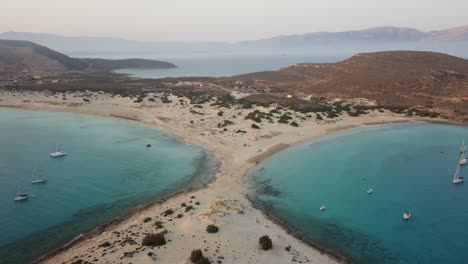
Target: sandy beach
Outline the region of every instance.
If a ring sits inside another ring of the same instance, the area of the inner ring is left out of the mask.
[[[189,257],[192,250],[200,248],[211,263],[339,263],[344,261],[320,251],[289,234],[287,230],[278,225],[252,206],[244,194],[243,177],[256,163],[288,147],[345,130],[392,123],[418,121],[414,118],[409,118],[386,111],[373,111],[366,115],[357,117],[341,116],[332,120],[316,120],[314,115],[308,117],[304,114],[289,111],[298,123],[299,127],[273,122],[256,123],[261,129],[255,129],[250,126],[256,122],[243,118],[255,109],[230,108],[211,106],[209,102],[196,108],[188,103],[188,99],[169,96],[170,103],[162,103],[160,94],[148,94],[156,100],[136,103],[134,99],[94,92],[71,92],[59,94],[52,94],[45,92],[13,92],[0,90],[0,107],[12,107],[33,110],[67,112],[123,119],[164,130],[183,138],[188,142],[202,146],[211,152],[222,162],[215,181],[206,188],[188,193],[184,193],[139,211],[114,224],[105,227],[76,241],[68,247],[49,255],[37,262],[45,264],[66,263],[165,263],[176,264],[191,263]],[[144,235],[166,230],[166,246],[150,247],[141,246]],[[258,238],[266,234],[274,241],[272,250],[264,251],[259,247]],[[214,234],[206,233],[206,226],[212,223],[219,227],[219,232]],[[230,120],[233,124],[219,127],[225,120]],[[273,108],[256,107],[261,111],[267,112]],[[158,221],[162,223],[162,228],[155,225]],[[172,209],[173,213],[168,215],[167,209]]]

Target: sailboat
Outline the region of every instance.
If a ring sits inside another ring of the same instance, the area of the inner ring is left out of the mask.
[[[464,153],[466,151],[466,147],[464,143],[464,139],[463,137],[462,145],[460,147],[460,153]]]
[[[17,195],[14,199],[15,202],[24,201],[28,199],[29,197],[27,193],[23,193],[19,192],[19,189],[17,185]]]
[[[52,158],[61,157],[67,155],[67,153],[63,151],[59,150],[61,151],[57,150],[60,148],[58,148],[58,144],[56,144],[56,151],[49,154],[51,158],[52,156]]]
[[[460,175],[460,164],[457,164],[457,168],[453,179],[453,183],[456,184],[462,183],[464,182],[464,178]]]
[[[467,154],[466,148],[465,150],[462,154],[459,162],[459,165],[465,165],[468,163]]]
[[[49,180],[48,179],[44,177],[37,178],[36,179],[35,174],[33,170],[32,179],[32,184],[40,184],[45,183]]]

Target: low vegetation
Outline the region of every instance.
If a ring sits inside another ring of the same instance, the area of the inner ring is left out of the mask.
[[[253,125],[252,123],[251,128],[256,129],[260,129],[260,127],[258,125],[254,124]]]
[[[143,237],[142,245],[145,246],[162,246],[166,244],[165,235],[164,237],[164,232],[160,232],[162,233],[153,234],[155,233],[146,234],[144,238]]]
[[[163,216],[168,216],[173,214],[174,212],[174,210],[172,209],[167,209],[167,210],[163,212]]]
[[[270,240],[269,236],[265,235],[261,237],[260,236],[259,241],[260,246],[263,250],[267,250],[271,249],[273,245],[271,239]]]
[[[198,264],[209,264],[210,262],[204,255],[203,257],[203,253],[200,249],[196,249],[191,252],[190,259],[191,263]]]
[[[219,229],[216,225],[211,224],[207,226],[206,231],[209,233],[216,233],[220,230]]]

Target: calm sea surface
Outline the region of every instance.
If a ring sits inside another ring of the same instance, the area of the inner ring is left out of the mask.
[[[23,263],[68,241],[74,237],[137,206],[156,201],[160,198],[187,188],[200,186],[213,178],[217,165],[217,160],[201,148],[186,143],[160,131],[132,123],[101,118],[59,113],[52,113],[8,110],[0,109],[0,116],[0,263]],[[52,159],[48,154],[55,150],[56,142],[69,154],[65,157]],[[31,185],[33,170],[38,177],[47,177],[50,181],[41,185]],[[24,202],[13,202],[18,190],[29,193],[30,199]],[[152,148],[147,148],[145,144],[152,144]]]
[[[314,54],[283,54],[279,53],[275,54],[228,54],[224,53],[216,54],[211,53],[207,54],[203,53],[199,54],[159,54],[156,53],[152,54],[72,54],[72,56],[81,57],[95,57],[111,59],[134,58],[139,58],[161,60],[171,62],[178,66],[178,68],[172,69],[120,69],[115,72],[127,73],[136,77],[151,78],[178,77],[204,76],[209,77],[218,77],[231,76],[248,73],[261,71],[276,70],[290,66],[296,63],[324,63],[335,62],[347,58],[353,54],[326,54],[322,55]]]
[[[468,128],[446,125],[419,123],[384,126],[339,134],[287,150],[258,165],[249,175],[246,181],[249,194],[259,206],[304,237],[334,251],[341,253],[358,263],[380,264],[393,263],[438,263],[451,264],[466,263],[468,258],[468,183],[457,185],[451,184],[460,154],[459,149],[463,136],[468,137]],[[407,223],[401,217],[407,209],[413,216]],[[462,174],[468,177],[468,166],[462,169]],[[328,207],[324,212],[318,209],[323,203]],[[367,195],[368,188],[374,188],[374,194]]]

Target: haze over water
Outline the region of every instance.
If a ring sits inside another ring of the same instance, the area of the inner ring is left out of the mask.
[[[467,248],[468,190],[466,183],[459,185],[451,184],[460,154],[459,149],[463,136],[468,136],[468,129],[464,127],[434,124],[419,123],[415,124],[391,125],[339,134],[287,150],[258,165],[250,174],[247,181],[247,187],[250,195],[258,205],[302,236],[323,246],[349,257],[357,263],[381,264],[392,263],[465,263],[468,258]],[[408,209],[413,216],[407,223],[402,218],[402,213]],[[468,166],[462,169],[462,175],[468,176]],[[324,212],[318,209],[323,203],[328,207]],[[375,189],[372,195],[367,194],[368,187]]]
[[[0,234],[0,259],[2,264],[11,263],[24,263],[28,260],[61,245],[76,236],[125,212],[138,205],[143,205],[186,188],[200,186],[210,180],[214,175],[218,162],[201,148],[183,142],[158,130],[127,122],[109,119],[60,113],[51,113],[9,110],[1,109],[0,114],[1,131],[0,148],[5,151],[0,152]],[[52,159],[48,154],[55,150],[56,142],[69,154],[65,157]],[[22,191],[28,193],[30,197],[27,202],[14,202],[13,199],[17,193],[16,186]],[[39,177],[47,177],[50,181],[41,185],[31,185],[32,171]],[[152,148],[147,148],[145,144],[152,144]]]
[[[134,54],[123,54],[119,53],[113,54],[106,53],[88,54],[72,54],[72,56],[81,57],[96,57],[109,59],[138,58],[150,59],[167,61],[175,64],[179,68],[169,69],[120,69],[115,72],[122,73],[126,73],[136,77],[147,78],[186,77],[200,76],[209,77],[226,77],[255,72],[277,70],[298,63],[330,63],[342,60],[353,54],[325,54],[321,55],[317,54],[297,53],[235,53],[231,54],[227,53],[193,53],[171,54],[162,54],[156,53]]]

